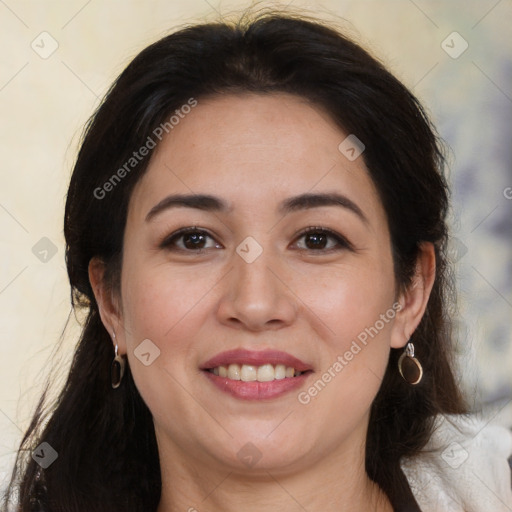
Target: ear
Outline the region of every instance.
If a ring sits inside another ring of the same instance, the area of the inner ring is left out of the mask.
[[[392,331],[391,340],[391,348],[398,348],[404,347],[419,324],[425,312],[435,278],[436,268],[435,249],[433,244],[429,242],[423,242],[420,246],[419,253],[417,259],[415,273],[411,283],[406,290],[403,291],[398,300],[401,307],[396,316]]]
[[[126,353],[125,345],[123,325],[119,301],[115,296],[112,289],[105,280],[105,263],[99,258],[95,257],[90,260],[88,268],[89,280],[98,306],[100,317],[105,328],[112,338],[116,335],[115,340],[113,339],[113,344],[118,344],[119,353]]]

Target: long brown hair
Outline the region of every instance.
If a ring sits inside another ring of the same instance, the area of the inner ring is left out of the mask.
[[[402,290],[410,284],[421,241],[434,243],[437,261],[436,278],[425,315],[412,338],[425,375],[419,386],[409,386],[397,373],[398,350],[391,349],[387,371],[372,406],[366,445],[366,471],[395,504],[407,485],[399,461],[420,451],[431,435],[433,418],[439,413],[461,413],[465,408],[452,371],[450,323],[446,313],[447,293],[451,288],[445,256],[447,233],[445,218],[449,199],[442,170],[444,162],[438,137],[417,99],[373,57],[345,36],[319,22],[299,17],[269,13],[237,22],[194,25],[163,38],[142,51],[120,75],[87,125],[69,187],[65,211],[66,260],[74,307],[86,312],[86,319],[65,385],[56,403],[48,410],[43,399],[22,442],[7,499],[18,491],[21,497],[17,511],[108,512],[156,510],[161,488],[159,460],[151,414],[139,394],[128,368],[122,387],[113,391],[108,376],[113,355],[111,339],[101,322],[87,273],[90,259],[99,256],[107,265],[107,277],[115,289],[119,283],[127,207],[133,187],[145,172],[150,156],[141,159],[104,197],[98,191],[154,134],[154,130],[191,98],[242,92],[266,93],[282,92],[303,96],[324,109],[345,132],[354,133],[365,143],[364,160],[387,213],[397,282]],[[44,440],[58,452],[58,460],[44,470],[29,455]]]

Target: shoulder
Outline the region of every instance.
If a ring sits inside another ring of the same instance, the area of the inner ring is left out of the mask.
[[[421,509],[426,512],[487,512],[491,510],[498,512],[512,510],[512,493],[511,468],[508,460],[512,454],[512,431],[502,426],[492,423],[493,418],[480,415],[438,415],[435,420],[435,427],[432,437],[419,455],[401,460],[401,466],[413,493]]]

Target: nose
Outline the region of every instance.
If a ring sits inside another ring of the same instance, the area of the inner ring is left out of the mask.
[[[233,267],[222,283],[223,289],[217,312],[218,318],[221,323],[233,327],[252,331],[275,330],[292,324],[296,318],[298,307],[297,301],[291,289],[288,285],[285,272],[281,270],[276,259],[271,256],[270,251],[265,251],[254,261],[249,263],[237,254],[233,255]]]

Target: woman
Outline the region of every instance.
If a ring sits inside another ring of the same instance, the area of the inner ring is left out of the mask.
[[[46,422],[42,402],[23,441],[11,492],[20,489],[19,511],[71,511],[334,510],[420,511],[400,462],[414,459],[431,439],[438,417],[467,411],[451,367],[450,322],[446,315],[448,278],[445,258],[447,190],[442,173],[443,160],[436,134],[415,97],[371,56],[337,32],[314,21],[272,14],[241,23],[197,25],[163,38],[140,53],[117,80],[87,127],[71,180],[65,212],[66,258],[74,305],[88,312],[68,380]]]

